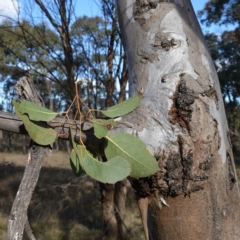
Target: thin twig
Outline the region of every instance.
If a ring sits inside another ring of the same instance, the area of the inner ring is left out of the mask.
[[[27,218],[24,229],[27,235],[30,240],[36,240],[35,235],[34,237],[32,229],[29,223],[28,216]]]

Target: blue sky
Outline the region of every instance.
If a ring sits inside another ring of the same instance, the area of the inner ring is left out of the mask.
[[[76,8],[77,12],[79,15],[83,15],[94,16],[100,14],[100,9],[97,5],[96,0],[76,0]],[[204,33],[209,32],[221,33],[222,32],[227,28],[232,28],[230,27],[213,25],[209,28],[206,28],[206,26],[201,25],[202,29]],[[191,1],[196,14],[197,14],[198,11],[203,9],[207,0],[193,0]]]
[[[76,0],[76,5],[77,13],[79,13],[79,15],[83,15],[94,16],[98,14],[99,13],[100,15],[100,9],[97,5],[96,2],[98,1],[94,0]],[[233,26],[226,26],[210,25],[212,26],[207,28],[206,26],[200,24],[204,33],[211,32],[218,34],[222,33],[225,30],[229,30],[233,29]],[[198,11],[203,9],[207,1],[208,0],[193,0],[191,1],[196,14],[197,14]]]
[[[95,16],[100,14],[100,8],[97,4],[98,0],[75,0],[76,6],[76,10],[77,16],[82,15]],[[0,0],[0,14],[7,15],[14,17],[15,14],[16,16],[16,9],[18,5],[22,6],[26,5],[32,6],[34,5],[30,2],[34,0]],[[202,9],[207,1],[208,0],[192,0],[193,7],[195,11],[196,12]],[[211,27],[211,32],[212,30],[214,31],[221,32],[221,28],[215,26],[215,28]],[[34,11],[38,8],[34,8],[36,9],[31,9]],[[1,21],[1,16],[0,19]]]
[[[99,11],[99,9],[96,4],[96,1],[94,0],[79,0],[75,2],[77,3],[76,4],[77,10],[80,14],[80,15],[84,15],[84,14],[92,16],[96,15]],[[195,12],[200,10],[203,9],[204,6],[207,1],[208,0],[192,0],[192,2]]]
[[[75,0],[77,9],[77,13],[80,15],[84,15],[85,14],[91,16],[93,16],[97,15],[100,11],[99,7],[97,5],[97,0]],[[13,6],[14,3],[16,7],[19,3],[20,5],[24,5],[24,3],[30,2],[31,4],[31,0],[30,1],[26,0],[0,0],[0,14],[3,13],[8,14],[13,16],[16,11],[15,10]],[[193,8],[194,6],[195,11],[201,10],[204,6],[207,1],[208,0],[192,0]]]
[[[205,0],[192,0],[192,4],[195,11],[195,12],[200,10],[203,9],[204,6],[207,1]]]

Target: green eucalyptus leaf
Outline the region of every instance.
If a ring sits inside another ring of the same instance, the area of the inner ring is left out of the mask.
[[[132,111],[139,106],[140,103],[142,98],[142,94],[138,94],[133,96],[127,100],[120,103],[111,107],[106,110],[102,110],[101,112],[106,116],[112,118],[113,118],[125,115],[130,112]]]
[[[31,102],[25,100],[21,100],[21,102],[18,102],[14,100],[12,102],[16,110],[22,114],[27,114],[30,120],[37,121],[43,121],[47,122],[50,121],[56,117],[59,114],[48,109]]]
[[[132,171],[131,170],[130,176],[136,178],[142,177],[146,177],[153,174],[157,172],[158,166],[156,159],[148,152],[145,145],[142,141],[135,137],[126,133],[118,132],[116,133],[111,133],[106,136],[107,142],[106,140],[105,154],[108,160],[115,157],[115,156],[119,156],[125,159],[130,163]]]
[[[104,183],[108,183],[113,184],[124,179],[124,178],[128,176],[131,171],[131,168],[129,162],[124,159],[118,156],[115,157],[106,162],[101,162],[97,159],[89,152],[85,149],[85,154],[84,161],[83,166],[84,164],[84,169],[88,175],[97,180]]]
[[[81,166],[83,166],[84,156],[85,158],[84,152],[85,154],[85,147],[81,145],[77,144],[76,143],[74,140],[73,133],[72,135],[71,129],[69,129],[70,141],[74,151],[77,156],[78,159]]]
[[[57,138],[57,132],[55,131],[44,122],[37,122],[29,120],[28,116],[24,114],[22,114],[16,109],[15,109],[17,116],[22,120],[27,131],[32,140],[39,144],[40,145],[48,145],[54,142]]]
[[[82,168],[81,168],[79,156],[74,149],[73,149],[70,156],[70,164],[73,172],[76,176],[80,176],[82,172]]]
[[[70,142],[76,153],[78,150],[77,146],[78,146],[75,141],[74,138],[74,137],[70,128],[69,129]]]
[[[117,126],[117,122],[114,121],[114,119],[107,119],[109,120],[101,119],[93,119],[92,121],[94,128],[94,135],[98,138],[100,139],[106,136],[108,132],[108,130],[111,130],[112,128]]]

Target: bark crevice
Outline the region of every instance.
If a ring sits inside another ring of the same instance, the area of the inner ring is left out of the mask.
[[[133,179],[131,181],[132,185],[136,192],[137,196],[143,197],[150,196],[168,196],[175,197],[182,194],[189,197],[191,193],[205,189],[204,188],[205,184],[209,178],[210,172],[214,165],[216,156],[219,154],[218,152],[221,140],[218,130],[218,123],[210,113],[209,107],[206,103],[211,100],[215,101],[217,100],[216,91],[211,88],[201,93],[196,92],[188,87],[188,82],[185,80],[186,74],[179,74],[180,81],[172,98],[173,102],[169,114],[170,122],[174,125],[178,124],[183,130],[183,134],[179,135],[178,140],[169,144],[157,160],[159,164],[160,171],[155,174],[155,175],[137,180]],[[234,184],[234,180],[232,180],[235,174],[231,174],[229,182]]]

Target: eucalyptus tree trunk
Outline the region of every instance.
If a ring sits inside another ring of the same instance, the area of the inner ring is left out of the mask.
[[[147,208],[148,206],[148,227],[145,226],[145,232],[149,231],[150,239],[158,240],[193,239],[209,239],[213,240],[226,239],[240,239],[240,199],[229,134],[224,108],[217,75],[191,4],[189,0],[156,1],[152,0],[117,0],[117,4],[122,36],[127,54],[130,81],[129,85],[131,94],[142,92],[144,96],[139,108],[121,120],[122,126],[121,130],[137,136],[146,143],[149,150],[156,158],[159,164],[160,171],[150,177],[131,181],[136,192],[142,213],[144,226],[146,224]]]

